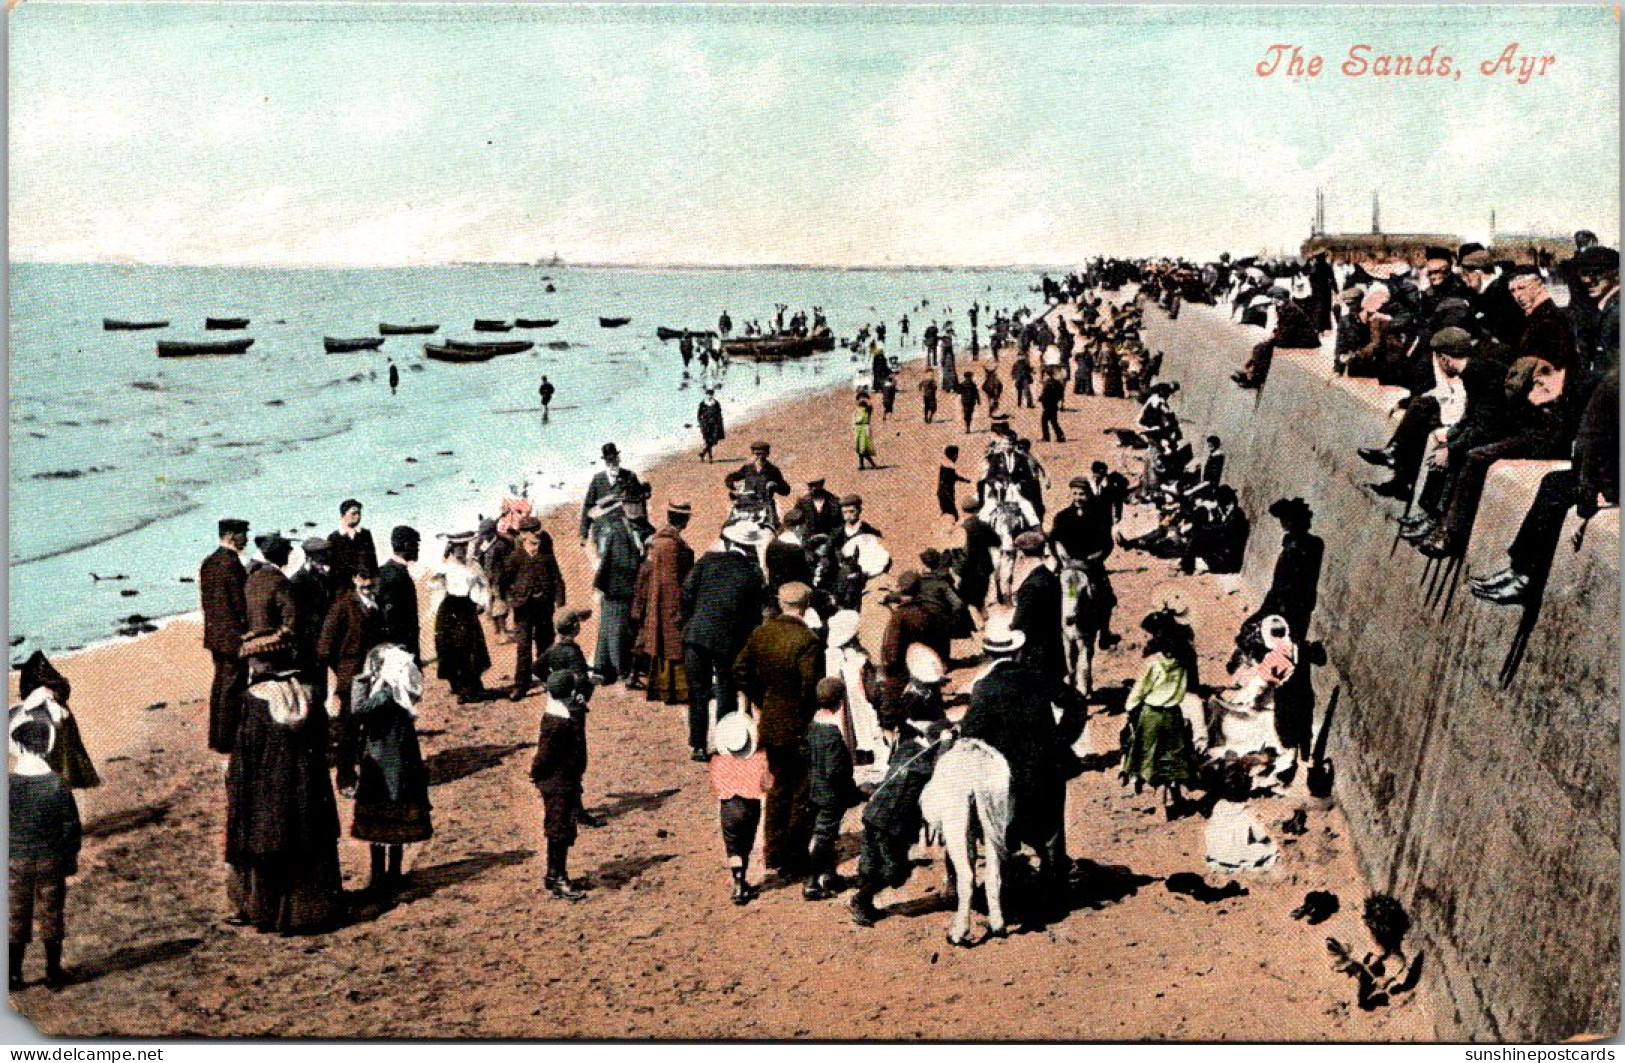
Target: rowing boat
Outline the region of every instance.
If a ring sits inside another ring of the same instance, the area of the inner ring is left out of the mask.
[[[376,337],[344,338],[324,337],[323,341],[326,353],[344,353],[379,350],[384,342],[384,336]]]
[[[380,323],[378,330],[380,334],[385,336],[394,335],[425,335],[434,334],[439,328],[438,324],[419,324],[401,325],[385,323]]]
[[[507,321],[483,319],[476,319],[473,325],[474,331],[499,332],[506,332],[512,329],[513,325]]]
[[[469,363],[489,361],[497,356],[497,352],[476,350],[462,350],[443,345],[425,343],[424,348],[425,355],[431,359],[454,363]]]
[[[245,318],[205,318],[205,330],[240,330],[248,327],[251,319]]]
[[[131,331],[157,329],[168,327],[170,323],[168,320],[149,321],[129,321],[117,319],[104,318],[103,323],[104,330],[113,331]]]
[[[211,342],[157,341],[157,353],[159,357],[192,357],[243,354],[255,342],[251,337],[227,341]]]
[[[600,316],[599,319],[600,326],[604,328],[617,328],[626,325],[631,321],[631,317],[606,317]]]
[[[528,341],[509,341],[477,342],[463,341],[447,338],[443,344],[446,348],[457,351],[474,352],[483,352],[495,355],[501,355],[522,353],[533,348],[535,343]]]
[[[757,337],[739,337],[721,341],[721,352],[725,357],[756,361],[775,362],[805,357],[820,352],[833,350],[835,345],[834,336],[827,330],[819,330],[808,336],[802,336],[786,333]]]
[[[538,319],[518,318],[515,322],[516,327],[521,328],[550,328],[555,326],[559,323],[557,319]]]

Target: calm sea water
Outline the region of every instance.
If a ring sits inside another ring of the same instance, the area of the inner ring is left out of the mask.
[[[10,352],[10,630],[14,660],[37,648],[56,653],[107,638],[133,613],[158,619],[197,609],[197,563],[215,544],[218,517],[250,519],[256,535],[278,528],[295,541],[335,527],[339,500],[360,497],[380,547],[396,523],[410,523],[427,535],[472,526],[479,513],[493,513],[508,486],[524,484],[542,506],[575,496],[591,475],[602,442],[616,440],[633,468],[698,443],[691,427],[700,387],[684,380],[677,345],[656,340],[655,326],[711,328],[724,308],[737,323],[770,317],[775,303],[823,308],[840,337],[873,320],[888,322],[891,353],[915,358],[918,347],[898,348],[897,319],[908,311],[916,335],[926,320],[952,317],[963,339],[971,301],[1007,308],[1029,303],[1033,275],[1025,271],[640,270],[485,266],[355,271],[174,268],[20,264],[12,266]],[[850,383],[854,368],[847,351],[840,350],[787,366],[733,365],[719,391],[730,424],[790,396]],[[380,322],[438,322],[441,337],[537,340],[540,350],[475,365],[451,365],[425,360],[421,337],[390,337],[380,353],[324,354],[322,336],[374,336]],[[156,338],[223,339],[235,335],[256,339],[248,355],[160,361]],[[473,318],[559,318],[558,327],[496,336],[471,332]],[[102,317],[171,320],[160,332],[104,332]],[[550,423],[540,421],[536,389],[544,372],[558,388]],[[205,316],[251,317],[244,333],[205,333]],[[386,375],[391,361],[401,369],[401,390],[392,397]],[[618,331],[599,328],[599,315],[633,318]],[[569,350],[546,350],[544,341],[569,341]]]

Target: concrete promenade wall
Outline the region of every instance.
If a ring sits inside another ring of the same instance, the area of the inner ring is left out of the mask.
[[[1324,642],[1332,663],[1315,674],[1318,714],[1341,686],[1328,748],[1337,768],[1337,798],[1348,815],[1362,864],[1373,889],[1391,890],[1407,905],[1426,955],[1424,985],[1435,999],[1441,1038],[1543,1041],[1614,1034],[1619,1020],[1619,618],[1617,509],[1594,518],[1578,553],[1567,542],[1579,521],[1571,514],[1539,614],[1478,602],[1465,579],[1505,567],[1505,549],[1550,463],[1503,463],[1492,470],[1459,587],[1429,604],[1425,557],[1394,539],[1402,507],[1362,489],[1379,472],[1357,459],[1356,447],[1383,444],[1395,423],[1387,414],[1401,391],[1332,376],[1329,354],[1278,354],[1263,392],[1243,392],[1228,379],[1263,331],[1232,324],[1221,310],[1189,306],[1175,323],[1148,307],[1145,342],[1165,352],[1164,377],[1181,383],[1173,404],[1192,431],[1221,435],[1229,455],[1226,471],[1254,525],[1242,577],[1259,594],[1268,586],[1280,539],[1280,526],[1265,512],[1273,499],[1300,495],[1310,504],[1326,548],[1313,634]],[[1503,681],[1509,651],[1531,619],[1520,667]]]

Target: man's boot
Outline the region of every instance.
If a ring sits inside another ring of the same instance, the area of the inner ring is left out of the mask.
[[[386,846],[378,844],[373,844],[369,846],[370,864],[370,871],[368,889],[372,891],[380,891],[385,888],[387,876]]]
[[[59,990],[68,984],[68,978],[61,964],[62,941],[46,941],[44,945],[46,960],[46,986],[53,991]]]
[[[9,990],[15,992],[24,988],[23,968],[27,950],[27,943],[14,943],[10,945],[9,958]]]
[[[549,841],[548,846],[545,886],[550,894],[559,899],[575,902],[584,900],[586,895],[574,889],[568,878],[567,860],[568,856],[568,846],[561,843]]]
[[[735,905],[742,906],[749,903],[756,895],[756,891],[747,881],[746,869],[742,867],[732,869],[733,886],[732,901]]]
[[[848,904],[854,924],[865,927],[873,927],[884,915],[874,904],[875,890],[861,886]]]

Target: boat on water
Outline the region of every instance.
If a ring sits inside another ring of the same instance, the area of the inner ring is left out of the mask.
[[[686,338],[698,339],[707,337],[714,338],[718,335],[714,330],[694,330],[676,329],[663,326],[659,326],[656,330],[657,338],[661,340],[670,340]]]
[[[474,331],[499,332],[507,332],[513,328],[513,324],[508,321],[484,319],[476,319],[473,325]]]
[[[439,324],[411,324],[405,325],[385,323],[380,323],[378,327],[379,333],[384,336],[395,335],[428,335],[437,333]]]
[[[545,286],[545,291],[549,293],[556,293],[556,288],[554,284],[550,283]]]
[[[483,352],[495,355],[513,354],[526,352],[534,347],[534,343],[530,341],[505,341],[479,342],[463,341],[447,338],[443,344],[446,348],[457,351],[476,352]]]
[[[557,319],[541,319],[519,318],[514,322],[517,328],[550,328],[555,326],[559,323]]]
[[[473,363],[490,361],[498,356],[501,352],[485,349],[464,349],[443,344],[426,343],[423,348],[426,356],[430,359],[452,363]],[[467,345],[474,348],[480,345]]]
[[[380,349],[384,342],[384,336],[376,337],[344,338],[324,337],[323,341],[326,353],[346,353],[364,351],[372,351]]]
[[[550,349],[557,350],[564,350],[569,349],[572,345],[569,341],[559,340],[557,341],[550,341],[547,345]]]
[[[130,321],[118,319],[103,318],[103,330],[112,331],[133,331],[166,328],[171,323],[167,320],[143,321]]]
[[[806,357],[815,353],[831,351],[835,346],[835,337],[826,329],[819,329],[805,336],[788,333],[751,337],[737,337],[721,341],[721,352],[725,357],[764,362],[775,362]]]
[[[631,317],[609,317],[599,316],[599,323],[602,328],[617,328],[630,323]]]
[[[226,341],[209,342],[165,341],[160,340],[157,344],[157,353],[159,357],[188,357],[234,355],[245,353],[254,342],[251,337]]]
[[[210,317],[205,319],[205,330],[238,330],[247,328],[251,320],[247,318],[216,318]]]

